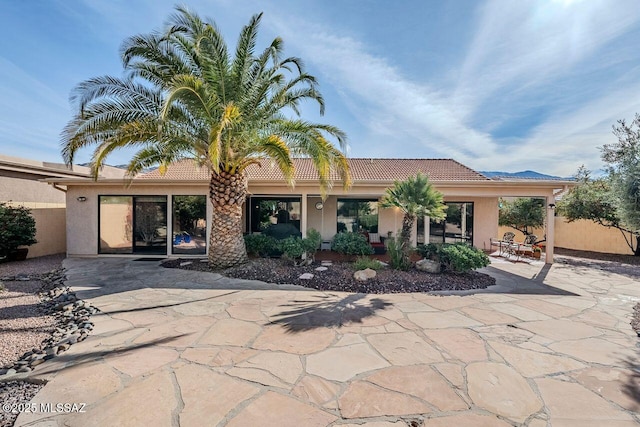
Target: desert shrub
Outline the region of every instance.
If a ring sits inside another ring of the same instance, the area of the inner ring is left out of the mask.
[[[20,246],[29,246],[38,242],[35,238],[36,232],[36,223],[29,209],[21,206],[10,206],[0,201],[0,257],[8,256],[11,252],[16,250]]]
[[[401,237],[397,237],[388,239],[387,250],[390,258],[389,262],[389,266],[393,269],[400,270],[408,270],[411,265],[411,261],[407,258],[405,250],[405,243]]]
[[[302,238],[292,236],[280,241],[280,249],[284,256],[292,260],[300,259],[305,252]]]
[[[277,254],[279,251],[279,242],[274,237],[262,234],[249,234],[244,237],[247,254],[265,257]]]
[[[321,242],[321,237],[320,233],[313,229],[309,229],[307,233],[308,237],[301,239],[300,237],[292,236],[280,241],[279,244],[279,248],[285,257],[293,261],[295,265],[306,264],[311,264],[315,259],[315,255]]]
[[[307,230],[307,237],[303,239],[303,243],[306,252],[315,253],[318,249],[322,241],[321,233],[312,228]]]
[[[472,246],[462,243],[456,244],[442,244],[439,253],[439,259],[444,270],[459,273],[464,273],[476,269],[488,266],[490,262],[488,256],[480,250]]]
[[[369,255],[373,254],[373,249],[369,244],[365,236],[358,233],[346,232],[342,232],[335,235],[332,242],[331,249],[336,252],[349,255]]]
[[[353,266],[356,271],[361,270],[369,269],[378,270],[382,268],[382,264],[378,260],[374,259],[364,256],[360,256],[354,261]]]
[[[426,259],[430,259],[434,260],[438,259],[440,251],[442,244],[429,243],[425,245],[420,245],[416,248],[416,252],[421,256]]]
[[[302,235],[300,231],[292,224],[288,223],[282,223],[280,224],[272,224],[263,231],[262,234],[273,237],[278,240],[283,240],[289,237],[301,237]]]

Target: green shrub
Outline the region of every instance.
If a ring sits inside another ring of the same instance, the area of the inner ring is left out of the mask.
[[[488,266],[490,262],[488,256],[480,250],[472,246],[462,243],[441,245],[439,253],[439,259],[444,270],[459,273],[464,273],[476,269]]]
[[[285,257],[293,261],[294,265],[311,264],[315,259],[315,255],[321,243],[321,234],[314,229],[309,229],[307,233],[308,237],[302,239],[299,237],[292,236],[280,241],[279,243],[279,247]]]
[[[365,256],[362,256],[357,258],[353,264],[354,269],[357,271],[362,270],[368,269],[378,270],[382,268],[382,264],[378,260],[370,258]]]
[[[442,244],[430,243],[426,245],[420,245],[416,248],[416,252],[422,256],[423,258],[428,259],[435,260],[439,258],[439,255]]]
[[[274,237],[262,234],[249,234],[244,237],[246,249],[248,254],[264,257],[276,255],[280,253],[279,242]]]
[[[322,240],[321,234],[315,229],[312,228],[307,230],[307,237],[302,240],[302,245],[304,250],[306,254],[307,263],[309,264],[315,261],[315,255],[319,248],[321,244]]]
[[[300,231],[293,224],[289,223],[282,223],[280,224],[272,224],[263,231],[262,234],[273,237],[278,240],[283,240],[289,237],[301,237],[302,235]]]
[[[35,238],[36,232],[36,225],[29,209],[21,206],[10,206],[0,201],[0,257],[8,256],[12,252],[16,250],[19,246],[28,246],[38,242]]]
[[[401,270],[408,270],[411,265],[410,261],[405,254],[404,247],[405,243],[401,237],[397,237],[388,239],[387,249],[390,259],[389,264],[392,269]]]
[[[296,237],[292,236],[280,241],[280,249],[285,257],[295,261],[295,260],[300,259],[305,252],[305,249],[303,243],[303,239]]]
[[[373,254],[373,249],[367,241],[365,236],[358,233],[346,232],[342,232],[335,235],[332,242],[331,249],[336,252],[349,255],[369,255]]]

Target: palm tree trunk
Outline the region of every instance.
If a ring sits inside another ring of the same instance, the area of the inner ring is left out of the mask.
[[[410,215],[412,214],[405,213],[403,217],[401,233],[400,235],[402,240],[406,246],[410,247],[411,243],[411,234],[415,220],[415,215]]]
[[[243,172],[237,175],[222,171],[218,174],[212,172],[210,183],[210,197],[213,207],[209,252],[209,263],[212,268],[221,269],[238,265],[247,262],[247,255],[242,232],[242,209],[246,199],[247,179]]]
[[[403,257],[405,265],[409,266],[410,261],[411,243],[411,234],[416,217],[406,212],[403,217],[401,233],[400,235],[403,245],[402,247]]]

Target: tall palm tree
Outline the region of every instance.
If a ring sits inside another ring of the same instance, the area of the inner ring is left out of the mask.
[[[324,103],[315,78],[304,71],[302,61],[295,57],[282,58],[283,42],[277,37],[261,52],[255,53],[258,29],[262,14],[255,15],[241,31],[235,51],[231,54],[215,23],[205,20],[183,7],[177,7],[163,32],[133,36],[125,41],[121,49],[125,78],[107,76],[94,78],[79,84],[72,93],[71,101],[77,104],[77,113],[62,132],[62,154],[67,164],[71,164],[78,149],[88,146],[95,146],[92,158],[92,169],[95,177],[109,154],[122,147],[134,147],[138,150],[128,165],[127,173],[131,178],[148,166],[158,165],[162,174],[170,163],[190,157],[210,170],[210,198],[213,206],[209,258],[212,267],[223,268],[245,262],[247,258],[241,228],[242,206],[245,201],[247,184],[246,168],[268,157],[278,166],[289,184],[294,185],[294,165],[292,157],[310,157],[317,170],[323,196],[332,183],[331,178],[335,172],[347,189],[351,182],[346,157],[327,139],[334,136],[343,151],[346,146],[345,133],[333,126],[308,122],[299,118],[299,103],[305,99],[317,102],[323,115]]]
[[[418,216],[426,216],[436,220],[440,220],[446,218],[446,206],[443,200],[443,194],[436,190],[428,180],[427,176],[418,173],[404,181],[395,181],[393,187],[387,188],[385,194],[381,200],[380,207],[387,208],[395,207],[400,209],[404,213],[400,237],[404,254],[405,260],[408,264],[412,226]]]

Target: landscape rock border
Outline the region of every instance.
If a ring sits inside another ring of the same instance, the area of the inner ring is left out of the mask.
[[[33,371],[36,367],[46,361],[54,358],[69,349],[71,345],[85,340],[95,325],[89,320],[91,316],[99,310],[87,302],[79,299],[71,289],[64,285],[66,277],[62,268],[43,275],[38,275],[38,279],[45,283],[40,294],[46,312],[57,318],[57,326],[53,334],[42,343],[40,348],[35,348],[25,353],[13,364],[0,369],[0,382],[18,379]],[[20,275],[13,277],[3,277],[2,280],[31,280],[28,276]]]

